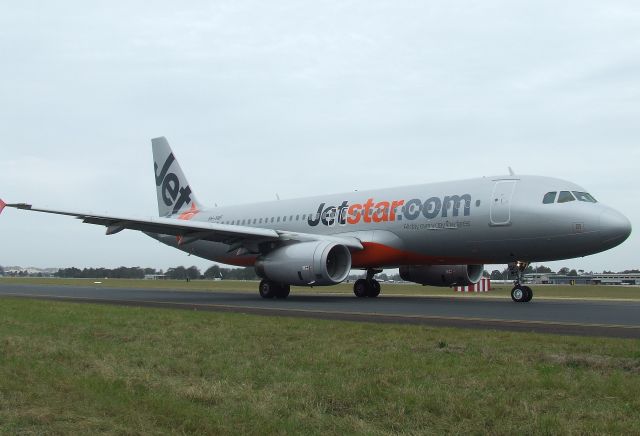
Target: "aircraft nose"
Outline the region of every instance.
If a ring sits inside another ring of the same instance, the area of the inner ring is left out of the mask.
[[[624,215],[614,210],[609,209],[603,212],[600,217],[600,227],[602,235],[602,242],[612,247],[618,245],[628,238],[631,232],[631,223]]]

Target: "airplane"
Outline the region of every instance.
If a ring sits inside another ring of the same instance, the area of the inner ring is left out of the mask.
[[[166,138],[152,138],[152,145],[159,217],[143,218],[38,208],[26,203],[7,204],[0,200],[0,214],[5,207],[76,217],[86,223],[105,226],[107,236],[127,229],[139,231],[169,246],[212,261],[239,266],[253,266],[260,279],[259,294],[264,298],[287,298],[291,286],[328,286],[343,282],[353,268],[366,271],[365,277],[354,282],[353,291],[357,297],[378,297],[382,288],[374,276],[386,268],[398,268],[402,280],[433,286],[460,286],[474,284],[481,279],[485,264],[507,264],[515,278],[511,296],[514,302],[529,302],[533,297],[533,290],[523,283],[523,273],[530,263],[574,258],[605,251],[621,244],[631,234],[631,223],[623,214],[599,202],[583,188],[569,181],[533,175],[509,175],[363,191],[234,206],[208,208],[198,201]]]

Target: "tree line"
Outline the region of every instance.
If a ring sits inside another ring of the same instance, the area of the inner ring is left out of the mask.
[[[178,280],[215,279],[250,280],[258,279],[253,268],[222,268],[217,265],[213,265],[203,273],[195,266],[188,267],[180,266],[169,268],[166,272],[152,268],[129,267],[121,267],[113,269],[103,268],[85,268],[81,269],[74,267],[61,269],[53,275],[56,277],[65,278],[100,278],[141,279],[148,275],[153,275],[162,278]]]
[[[214,264],[203,273],[195,266],[188,267],[180,266],[169,268],[166,272],[152,268],[130,267],[120,267],[112,269],[104,268],[86,268],[80,269],[75,267],[59,269],[53,276],[63,278],[108,278],[141,279],[148,275],[154,275],[169,279],[180,280],[211,279],[246,280],[254,280],[258,278],[253,267],[239,268],[225,268]],[[494,280],[507,280],[515,278],[509,272],[508,267],[502,270],[484,271],[483,275]],[[537,273],[555,274],[552,269],[543,265],[534,268],[530,264],[524,274]],[[578,276],[585,271],[564,267],[558,270],[557,274],[571,276]],[[377,279],[385,281],[391,280],[398,281],[402,280],[398,274],[389,275],[385,273],[377,274]],[[640,273],[639,268],[618,272],[618,274]],[[364,275],[352,272],[348,280],[354,280]],[[0,275],[5,275],[5,269],[0,265]],[[28,276],[27,272],[23,271],[17,276]],[[605,270],[602,274],[614,274],[614,272]]]

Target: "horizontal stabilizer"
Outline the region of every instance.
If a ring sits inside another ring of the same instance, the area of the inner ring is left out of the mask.
[[[6,204],[1,198],[0,200],[0,214],[1,214],[6,205]]]

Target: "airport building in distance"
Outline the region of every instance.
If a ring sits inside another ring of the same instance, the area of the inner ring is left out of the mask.
[[[576,276],[562,275],[551,273],[531,273],[525,275],[525,279],[528,283],[545,284],[576,284],[583,285],[587,284],[600,285],[640,285],[640,273],[604,273],[582,274]]]

